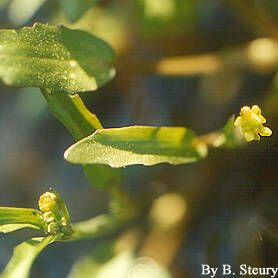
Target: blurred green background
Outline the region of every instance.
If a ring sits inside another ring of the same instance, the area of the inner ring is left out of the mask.
[[[139,241],[137,255],[146,259],[142,264],[154,266],[159,263],[169,274],[154,274],[147,268],[146,272],[133,270],[129,277],[200,277],[201,264],[207,263],[215,266],[226,263],[236,267],[243,263],[259,266],[278,266],[278,209],[277,205],[278,155],[278,42],[278,2],[274,0],[110,0],[96,1],[0,0],[0,28],[18,28],[38,21],[59,24],[88,31],[108,41],[117,52],[116,78],[96,92],[82,94],[82,98],[94,113],[98,115],[105,127],[116,127],[136,124],[147,125],[186,126],[201,134],[221,128],[232,114],[239,112],[241,106],[259,104],[273,132],[272,136],[236,149],[213,150],[206,160],[194,164],[177,166],[159,165],[150,167],[132,166],[124,169],[124,188],[134,194],[155,199],[149,215],[134,224],[126,233]],[[63,151],[74,142],[66,129],[50,114],[43,98],[37,89],[12,89],[0,84],[0,206],[35,207],[39,195],[51,186],[55,187],[66,200],[73,221],[84,220],[106,211],[109,197],[104,191],[98,190],[88,184],[80,167],[72,165],[63,160]],[[32,277],[66,277],[71,271],[72,277],[98,277],[91,271],[103,263],[109,254],[110,242],[119,237],[120,233],[100,239],[69,243],[58,243],[46,249],[36,262],[32,271]],[[9,235],[0,234],[0,267],[2,270],[11,255],[13,246],[35,234],[29,231],[22,231]],[[98,265],[90,260],[78,266],[87,270],[84,274],[75,274],[71,268],[78,259],[87,254],[94,258],[96,252],[99,257]],[[99,246],[104,244],[104,256]],[[171,226],[165,230],[164,223]]]

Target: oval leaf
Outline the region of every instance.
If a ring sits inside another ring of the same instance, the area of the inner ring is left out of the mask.
[[[152,165],[160,163],[180,164],[192,162],[196,161],[206,155],[206,146],[198,144],[194,133],[190,130],[180,127],[162,127],[140,126],[131,126],[122,128],[102,129],[83,139],[71,146],[65,153],[65,159],[71,163],[82,164],[106,164],[112,167],[122,167],[135,164]]]
[[[4,30],[0,31],[0,78],[8,85],[24,87],[33,87],[46,88],[52,91],[62,91],[70,93],[94,90],[108,81],[114,76],[114,69],[110,66],[114,59],[114,53],[108,44],[96,37],[85,32],[76,30],[71,30],[63,26],[57,27],[38,23],[31,27],[25,27],[17,31],[13,30]]]

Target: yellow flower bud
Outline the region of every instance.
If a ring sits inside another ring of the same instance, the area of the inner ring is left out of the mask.
[[[58,200],[56,194],[52,192],[46,192],[40,196],[39,201],[39,209],[43,212],[51,211],[57,206],[57,202]]]
[[[266,123],[266,119],[262,116],[261,111],[261,110],[258,105],[253,105],[251,109],[249,106],[245,106],[241,108],[240,115],[236,119],[234,123],[234,126],[239,127],[247,142],[254,140],[260,140],[260,136],[271,136],[272,132],[270,128],[264,126],[263,124]]]
[[[68,211],[64,202],[56,191],[51,190],[48,192],[46,192],[40,196],[38,204],[40,210],[43,214],[43,219],[46,225],[46,232],[53,235],[59,235],[63,237],[69,236],[73,232]]]
[[[55,214],[54,216],[53,212],[49,211],[45,212],[43,214],[43,220],[44,220],[46,224],[48,224],[54,221],[55,221]]]

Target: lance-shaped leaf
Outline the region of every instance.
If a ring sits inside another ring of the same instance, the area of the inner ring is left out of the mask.
[[[14,231],[19,229],[26,228],[31,228],[44,230],[45,228],[45,224],[43,220],[42,219],[42,215],[40,211],[34,209],[24,208],[0,207],[0,232],[6,233]]]
[[[37,23],[32,27],[25,27],[19,30],[4,30],[0,31],[0,77],[6,84],[14,86],[47,88],[51,91],[62,91],[71,93],[94,90],[108,81],[114,76],[114,70],[111,66],[114,58],[114,53],[108,44],[96,37],[86,32],[75,30],[71,30],[63,26],[57,27]]]
[[[131,127],[104,129],[98,130],[94,133],[71,146],[65,153],[65,159],[71,163],[84,164],[107,164],[113,167],[122,167],[135,164],[152,165],[160,163],[180,164],[192,162],[196,161],[206,155],[206,146],[199,143],[192,131],[186,128],[178,127],[162,127],[140,126],[131,126]]]
[[[11,259],[1,275],[0,274],[0,278],[28,278],[29,276],[30,270],[33,263],[36,258],[45,247],[55,241],[55,236],[49,236],[47,237],[34,238],[24,242],[17,246],[14,250],[13,255]]]

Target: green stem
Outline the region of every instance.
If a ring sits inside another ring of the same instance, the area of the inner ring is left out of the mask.
[[[115,232],[120,228],[126,225],[131,221],[131,218],[129,218],[123,219],[112,214],[103,214],[91,219],[73,224],[73,234],[66,240],[72,241],[84,239],[89,238],[94,238],[99,236],[103,236]]]
[[[97,116],[89,111],[84,104],[79,95],[75,94],[71,95],[61,92],[51,92],[47,90],[43,89],[41,90],[48,104],[50,110],[53,114],[70,132],[76,141],[87,136],[91,134],[94,130],[103,128]]]

